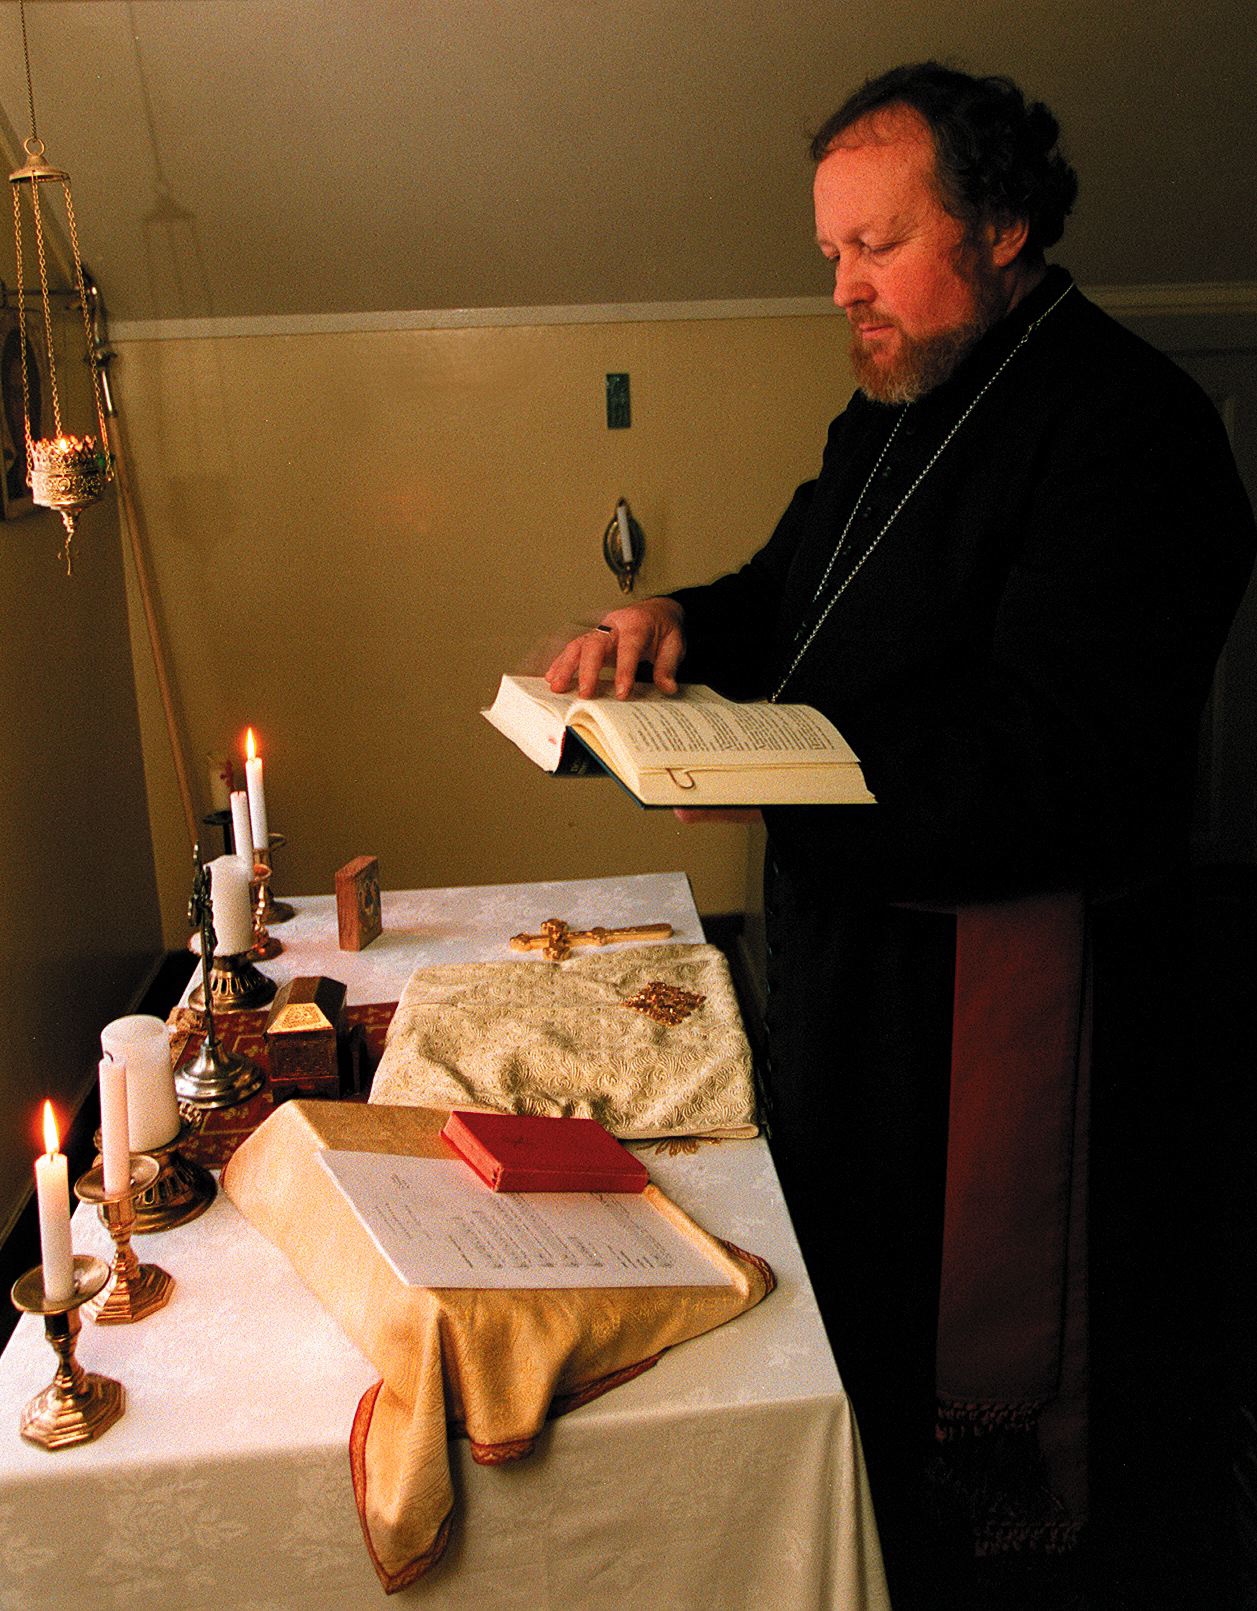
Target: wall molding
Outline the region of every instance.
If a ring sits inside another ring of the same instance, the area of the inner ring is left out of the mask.
[[[832,314],[832,302],[827,295],[795,297],[366,312],[280,314],[179,319],[111,321],[110,334],[114,342],[272,337],[402,331],[590,324],[813,317]],[[1212,321],[1257,320],[1257,281],[1176,283],[1118,286],[1083,286],[1089,296],[1113,316],[1134,321],[1191,319]]]
[[[117,342],[372,332],[427,329],[452,329],[817,316],[833,311],[828,296],[804,297],[472,308],[247,316],[149,321],[111,320],[111,338]]]

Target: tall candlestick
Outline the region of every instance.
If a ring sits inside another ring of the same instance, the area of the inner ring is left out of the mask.
[[[250,950],[253,944],[253,930],[248,871],[239,856],[220,856],[210,863],[212,908],[216,956],[231,956]]]
[[[264,785],[262,757],[257,753],[252,727],[247,730],[246,749],[246,783],[252,830],[252,844],[255,849],[269,850],[269,837]]]
[[[130,1184],[130,1152],[127,1077],[126,1064],[107,1057],[99,1061],[99,1086],[101,1117],[101,1147],[104,1189],[110,1193],[127,1191]]]
[[[172,1141],[182,1127],[174,1085],[169,1034],[162,1020],[153,1015],[133,1014],[112,1021],[101,1033],[102,1051],[126,1069],[129,1151],[134,1153],[154,1151]]]
[[[247,793],[243,789],[231,792],[230,799],[233,828],[233,840],[235,853],[248,867],[251,876],[254,859],[250,809]]]
[[[59,1139],[51,1103],[46,1101],[44,1107],[44,1134],[46,1154],[37,1158],[35,1168],[42,1259],[44,1292],[47,1300],[56,1302],[69,1301],[75,1294],[74,1267],[70,1228],[70,1207],[67,1158],[59,1151]]]

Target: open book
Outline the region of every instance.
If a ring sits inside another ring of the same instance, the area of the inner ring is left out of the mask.
[[[676,695],[664,695],[652,685],[636,684],[630,698],[620,702],[608,692],[590,700],[553,693],[543,678],[504,675],[492,706],[481,713],[545,772],[570,774],[605,769],[645,805],[711,807],[781,804],[872,804],[857,758],[836,728],[815,709],[800,705],[729,701],[703,685],[682,685]]]

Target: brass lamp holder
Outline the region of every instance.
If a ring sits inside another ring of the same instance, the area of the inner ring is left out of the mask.
[[[99,449],[92,435],[33,440],[30,445],[30,482],[33,502],[60,514],[66,535],[63,552],[68,574],[72,571],[71,547],[76,531],[78,515],[102,497],[107,478],[108,456]]]
[[[603,533],[602,544],[604,559],[617,578],[622,592],[631,593],[645,553],[645,538],[642,529],[630,511],[627,500],[622,497],[617,502],[615,510]]]
[[[88,1302],[87,1309],[98,1324],[131,1324],[162,1308],[169,1300],[175,1282],[168,1272],[153,1263],[141,1265],[130,1243],[136,1221],[135,1197],[153,1185],[161,1169],[156,1159],[146,1154],[132,1154],[130,1160],[130,1180],[124,1191],[110,1192],[104,1187],[103,1166],[94,1166],[75,1182],[75,1193],[82,1202],[97,1205],[115,1245],[112,1284]]]
[[[59,1361],[52,1383],[28,1402],[20,1413],[19,1428],[21,1437],[50,1451],[94,1440],[119,1419],[125,1410],[125,1389],[116,1380],[85,1371],[75,1357],[75,1344],[82,1325],[79,1310],[105,1287],[111,1274],[109,1265],[92,1255],[74,1255],[75,1293],[67,1300],[49,1300],[44,1291],[42,1266],[27,1271],[12,1285],[12,1301],[20,1311],[44,1316],[45,1333]]]
[[[33,503],[59,513],[66,533],[62,552],[68,574],[72,573],[72,547],[78,515],[99,499],[113,474],[98,351],[93,334],[85,274],[82,265],[69,174],[45,161],[45,145],[36,133],[33,91],[23,1],[20,10],[32,134],[22,142],[26,162],[8,176],[12,187],[23,403],[26,482],[30,486]],[[51,312],[51,301],[40,190],[50,184],[62,190],[72,256],[74,285],[82,315],[86,356],[89,367],[99,436],[70,434],[63,426]],[[43,345],[47,366],[53,435],[35,435],[44,425],[42,418],[32,415],[30,365],[25,307],[26,294],[21,194],[27,192],[34,229],[39,291],[43,306]]]

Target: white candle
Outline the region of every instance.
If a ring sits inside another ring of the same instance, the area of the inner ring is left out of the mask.
[[[252,842],[254,849],[269,850],[269,837],[264,785],[262,757],[257,754],[252,727],[247,730],[246,751],[246,784],[252,828]]]
[[[113,1021],[100,1033],[103,1052],[126,1070],[129,1152],[148,1152],[166,1145],[178,1134],[181,1124],[174,1084],[169,1035],[163,1020],[153,1015],[131,1014]]]
[[[50,1102],[46,1101],[44,1107],[44,1132],[46,1155],[37,1158],[35,1169],[45,1299],[54,1302],[66,1301],[74,1296],[75,1286],[70,1224],[70,1209],[67,1159],[59,1150],[59,1139]]]
[[[101,1145],[104,1190],[108,1193],[122,1193],[128,1190],[130,1183],[130,1147],[126,1064],[104,1057],[99,1063],[99,1086],[101,1117]]]
[[[248,871],[239,857],[223,855],[210,862],[213,923],[215,934],[215,955],[222,956],[234,955],[249,950],[254,943]]]
[[[633,563],[633,555],[628,506],[624,499],[619,499],[616,508],[616,516],[618,524],[620,545],[623,560],[627,566]]]
[[[233,837],[235,854],[245,863],[251,878],[254,859],[250,811],[248,797],[244,789],[231,792],[230,803],[233,826]]]
[[[216,753],[207,756],[207,770],[210,798],[210,807],[212,811],[224,811],[229,809],[229,798],[233,783],[233,769],[229,755]]]

